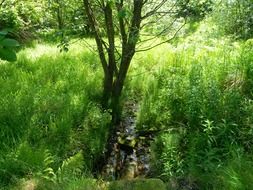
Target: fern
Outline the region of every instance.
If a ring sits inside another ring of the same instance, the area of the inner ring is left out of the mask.
[[[37,176],[49,182],[56,184],[67,182],[76,177],[81,176],[82,173],[84,160],[83,159],[82,151],[68,158],[63,161],[61,166],[55,171],[52,167],[52,166],[55,162],[54,158],[51,153],[47,150],[44,153],[43,171],[37,173]]]
[[[49,151],[50,150],[45,150],[44,155],[43,168],[42,172],[38,172],[37,175],[41,178],[47,181],[55,183],[57,182],[57,177],[52,167],[50,166],[54,163],[54,159],[52,155]]]
[[[74,155],[75,156],[70,157],[63,161],[62,165],[58,169],[56,173],[58,182],[60,183],[68,181],[72,178],[79,176],[82,174],[83,166],[84,161],[82,151],[81,151]]]

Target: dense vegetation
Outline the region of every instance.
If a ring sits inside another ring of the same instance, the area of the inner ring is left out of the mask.
[[[253,140],[253,6],[252,0],[231,1],[183,1],[179,0],[172,18],[177,20],[168,34],[160,33],[161,29],[169,24],[167,16],[158,23],[151,20],[144,33],[156,37],[147,43],[143,35],[143,47],[148,47],[153,44],[162,44],[152,49],[135,53],[124,82],[124,89],[119,99],[121,104],[133,99],[139,105],[136,122],[137,130],[146,134],[155,134],[151,147],[151,169],[147,178],[160,178],[164,183],[156,179],[147,182],[137,181],[136,189],[157,187],[171,189],[221,189],[242,190],[253,189],[253,154],[252,150]],[[53,189],[117,189],[131,187],[117,182],[109,184],[103,179],[97,168],[106,151],[115,124],[112,120],[112,107],[105,107],[103,103],[104,93],[104,71],[101,65],[101,58],[95,50],[97,44],[93,37],[93,29],[85,12],[83,2],[78,0],[62,1],[0,0],[0,146],[0,189],[48,190]],[[125,9],[120,12],[119,18],[130,19],[132,6],[130,0]],[[175,33],[174,25],[182,24],[182,17],[188,22],[180,29],[169,43],[162,43]],[[95,4],[90,6],[99,13],[96,18],[104,24],[104,16],[100,11],[99,6]],[[99,31],[103,38],[107,38],[106,27],[102,24]],[[113,7],[114,1],[105,1]],[[115,37],[121,34],[116,28]],[[115,45],[120,44],[120,40],[116,39]]]

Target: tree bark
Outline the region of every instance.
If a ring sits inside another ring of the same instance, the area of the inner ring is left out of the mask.
[[[121,25],[120,30],[122,38],[122,55],[119,72],[113,85],[112,98],[112,116],[113,122],[117,124],[120,120],[121,114],[121,110],[120,99],[123,88],[123,87],[127,74],[130,64],[135,53],[135,50],[136,46],[139,36],[141,20],[141,15],[143,4],[143,0],[134,0],[134,5],[133,16],[131,22],[131,26],[129,30],[129,34],[128,39],[126,37],[125,30],[122,24],[123,24],[123,20],[119,19],[120,25]],[[119,4],[117,9],[120,9],[122,5],[123,4]]]
[[[95,38],[99,54],[100,60],[102,64],[104,72],[103,95],[103,107],[108,109],[109,105],[109,101],[111,100],[110,108],[112,109],[112,116],[114,124],[118,123],[121,115],[120,100],[121,95],[123,87],[131,61],[135,53],[136,46],[139,36],[140,24],[142,19],[141,14],[142,9],[143,5],[143,0],[133,0],[133,15],[128,30],[126,30],[126,26],[123,18],[118,18],[120,26],[120,32],[122,40],[122,48],[120,64],[118,73],[117,71],[117,66],[115,56],[115,35],[113,19],[113,14],[112,7],[109,3],[104,1],[100,1],[100,5],[104,12],[105,23],[106,29],[106,36],[107,36],[109,45],[105,45],[100,33],[98,25],[91,6],[90,0],[83,0],[86,13],[90,24],[94,33]],[[123,4],[124,0],[116,2],[118,12],[123,8]],[[106,59],[105,51],[108,55]]]
[[[113,86],[112,83],[113,79],[112,75],[108,72],[108,73],[104,75],[103,91],[102,103],[102,107],[105,109],[107,109],[109,106],[109,101],[111,97],[112,87]]]
[[[85,11],[88,18],[89,25],[91,26],[91,29],[95,37],[95,40],[97,45],[100,61],[101,62],[104,73],[103,91],[102,104],[102,105],[104,108],[108,108],[108,103],[111,96],[112,87],[113,75],[109,70],[105,54],[103,46],[103,41],[101,36],[100,35],[98,25],[96,20],[93,14],[93,12],[91,8],[90,1],[88,0],[83,0]]]
[[[104,108],[108,108],[109,105],[108,104],[112,94],[113,82],[114,76],[116,69],[115,50],[115,34],[113,20],[113,15],[111,6],[108,4],[106,4],[104,8],[104,12],[106,29],[109,46],[107,50],[108,58],[108,70],[105,76],[104,85],[103,105]]]
[[[57,17],[58,25],[58,29],[61,30],[64,28],[63,14],[62,10],[63,8],[61,2],[58,0],[56,2],[58,7],[57,8],[56,13],[57,11]]]

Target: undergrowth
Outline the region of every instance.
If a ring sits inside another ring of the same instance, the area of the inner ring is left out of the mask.
[[[176,47],[170,46],[163,46],[162,54],[166,55],[166,59],[156,59],[154,64],[161,66],[151,72],[147,72],[143,78],[149,78],[141,83],[144,90],[143,97],[138,115],[138,129],[153,132],[157,132],[158,136],[153,146],[153,175],[159,175],[162,179],[176,181],[179,189],[188,185],[202,189],[251,189],[251,182],[252,178],[251,171],[252,144],[253,108],[252,94],[253,90],[252,79],[253,58],[252,39],[245,42],[232,42],[226,39],[215,39],[207,41],[203,32],[200,39],[197,34],[186,39]]]
[[[65,171],[66,164],[71,160],[72,156],[77,155],[82,156],[78,164],[74,163],[68,167],[74,170],[79,168],[83,175],[91,175],[91,171],[96,161],[104,150],[110,121],[110,114],[104,111],[100,107],[100,101],[102,74],[97,56],[90,52],[80,43],[73,46],[69,52],[60,54],[58,49],[51,45],[37,45],[33,48],[27,48],[18,53],[18,61],[14,63],[4,63],[0,64],[0,82],[1,86],[0,91],[0,140],[0,186],[2,187],[14,184],[21,178],[29,178],[38,177],[42,179],[47,178],[54,181],[56,180],[66,181],[61,178],[67,175],[71,180],[70,176],[75,176],[73,171]]]
[[[151,176],[160,178],[173,184],[176,190],[188,185],[202,189],[252,189],[252,175],[253,113],[253,58],[252,39],[245,42],[233,42],[228,39],[217,38],[210,28],[201,27],[197,32],[183,41],[178,40],[175,44],[166,44],[149,52],[141,53],[135,56],[128,75],[123,95],[123,100],[130,97],[140,102],[137,125],[138,130],[144,130],[157,135],[152,147],[152,163]],[[37,189],[92,189],[98,188],[98,182],[93,179],[92,170],[96,162],[104,151],[108,135],[110,120],[110,113],[102,110],[100,106],[103,75],[98,56],[87,49],[87,42],[81,41],[70,45],[69,52],[59,53],[59,49],[51,44],[40,44],[34,43],[32,47],[21,50],[18,55],[18,61],[14,63],[0,62],[0,140],[0,188],[5,189],[18,189],[33,186]]]

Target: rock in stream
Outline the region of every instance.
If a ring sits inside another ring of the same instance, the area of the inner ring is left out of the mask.
[[[119,126],[117,126],[117,138],[116,136],[117,141],[113,145],[112,150],[106,164],[103,168],[102,172],[102,176],[105,180],[128,179],[132,179],[140,176],[145,177],[149,173],[150,169],[150,164],[149,166],[150,158],[149,139],[145,138],[141,138],[137,133],[136,128],[136,116],[138,105],[134,102],[129,102],[124,106],[127,111],[124,115],[122,120]]]

